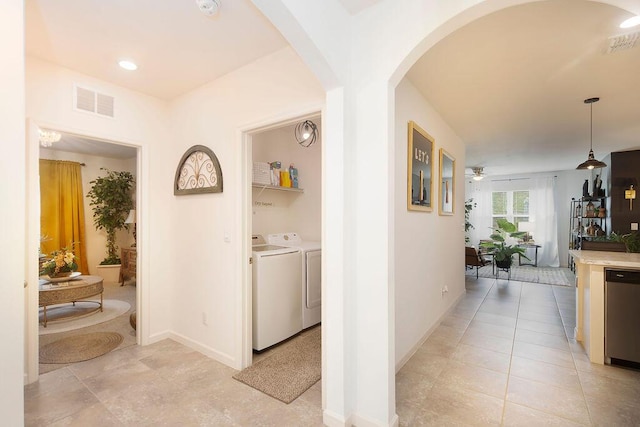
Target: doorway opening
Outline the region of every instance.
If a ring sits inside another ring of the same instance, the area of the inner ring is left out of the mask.
[[[69,235],[57,239],[53,246],[46,244],[50,234],[57,233],[57,223],[66,223],[65,215],[77,215],[83,211],[83,218],[75,219],[74,228],[83,227],[83,262],[77,262],[80,275],[68,281],[56,281],[46,277],[40,277],[36,301],[30,300],[38,309],[31,311],[37,313],[36,327],[28,330],[36,335],[30,341],[36,344],[31,346],[40,354],[38,369],[40,375],[67,365],[57,362],[66,358],[47,357],[60,349],[56,343],[65,342],[66,338],[82,335],[94,337],[99,334],[121,335],[122,341],[113,349],[119,349],[140,343],[140,335],[137,318],[142,282],[137,272],[136,264],[138,247],[136,237],[137,220],[136,205],[140,200],[139,170],[140,148],[115,142],[54,130],[61,138],[47,147],[38,144],[37,157],[40,178],[39,193],[34,198],[41,201],[49,183],[43,176],[43,167],[48,170],[53,167],[72,166],[79,170],[79,182],[75,190],[80,194],[75,205],[52,221],[46,221],[47,211],[40,206],[41,216],[38,226],[40,238],[39,265],[51,255],[51,251],[59,251],[63,246],[77,252],[78,242],[67,242]],[[95,228],[93,210],[87,194],[96,178],[105,176],[108,170],[131,173],[134,182],[131,195],[134,207],[126,220],[127,228],[116,232],[117,255],[122,259],[122,265],[100,266],[106,254],[105,248],[106,232]],[[70,301],[76,298],[71,294],[84,287],[96,287],[87,298]],[[48,296],[55,293],[62,294],[66,292],[72,296],[49,300]],[[83,204],[81,210],[76,204]],[[46,307],[46,328],[44,303]]]
[[[243,161],[247,169],[245,208],[246,227],[243,227],[247,254],[251,261],[245,275],[244,293],[246,297],[244,307],[243,368],[259,361],[274,353],[284,343],[295,339],[310,329],[319,327],[321,304],[321,271],[320,264],[322,225],[322,155],[321,112],[314,112],[246,131]],[[288,288],[288,318],[278,322],[266,322],[264,314],[270,310],[273,302],[268,293],[255,291],[269,289],[270,283],[267,260],[277,259],[277,254],[293,251],[297,254],[287,256],[294,259],[285,264],[288,272],[275,273],[282,277],[289,276],[291,284]],[[254,251],[253,236],[259,236],[267,246],[274,246],[273,257]],[[307,130],[315,126],[317,134],[314,142],[301,141],[307,120]],[[300,131],[296,140],[296,126]]]

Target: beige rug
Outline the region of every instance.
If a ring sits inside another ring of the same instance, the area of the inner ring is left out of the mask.
[[[39,308],[39,335],[44,335],[70,331],[91,326],[112,320],[121,315],[126,313],[130,310],[131,306],[128,302],[114,299],[105,299],[103,302],[103,311],[93,311],[97,305],[91,303],[87,304],[80,302],[74,306],[70,303],[48,306],[47,311],[48,322],[46,329],[43,325],[43,309]]]
[[[123,336],[117,333],[111,332],[96,332],[87,334],[77,335],[61,339],[40,347],[39,355],[41,364],[62,364],[78,362],[92,359],[108,353],[118,347],[123,342]]]
[[[321,379],[321,329],[318,327],[289,342],[282,344],[281,348],[272,349],[273,354],[267,356],[263,359],[233,376],[233,378],[285,403],[290,403]]]

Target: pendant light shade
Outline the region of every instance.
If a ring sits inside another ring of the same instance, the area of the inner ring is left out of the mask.
[[[313,121],[309,120],[304,121],[299,123],[295,126],[294,133],[297,142],[303,147],[307,148],[313,144],[316,140],[318,136],[318,129],[316,125]]]
[[[592,111],[593,107],[593,103],[598,102],[600,98],[597,97],[593,98],[584,99],[584,103],[590,104],[590,148],[587,160],[579,165],[578,165],[576,169],[581,170],[587,169],[590,170],[607,166],[605,163],[595,159],[592,147],[593,139],[593,116]]]

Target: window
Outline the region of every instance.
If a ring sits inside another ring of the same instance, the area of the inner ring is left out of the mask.
[[[497,227],[497,220],[501,218],[508,220],[517,226],[521,222],[529,222],[529,191],[497,191],[492,193],[492,211],[493,227]]]

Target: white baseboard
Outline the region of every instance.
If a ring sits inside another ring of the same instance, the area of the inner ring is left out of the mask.
[[[236,370],[236,361],[232,356],[203,345],[192,340],[180,334],[170,331],[166,331],[149,337],[149,344],[158,342],[168,338],[180,343],[207,356]]]
[[[391,420],[388,424],[379,423],[357,414],[353,414],[346,419],[328,410],[323,410],[323,424],[328,427],[349,427],[353,426],[362,427],[399,427],[399,419],[396,413]]]
[[[339,415],[325,409],[323,412],[323,424],[328,427],[349,427],[353,426],[353,421],[352,423],[351,417],[346,418],[339,416]]]

